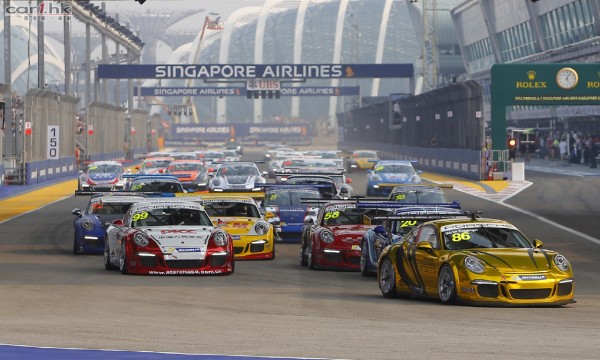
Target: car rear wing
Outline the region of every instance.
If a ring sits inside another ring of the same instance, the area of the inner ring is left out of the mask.
[[[245,196],[250,197],[258,201],[263,199],[265,196],[265,190],[261,187],[256,187],[252,189],[247,191],[240,191],[240,189],[213,189],[209,190],[209,194],[213,195],[216,194],[221,194],[229,196]]]
[[[409,220],[424,221],[428,221],[440,219],[467,218],[476,219],[483,211],[471,211],[451,212],[447,212],[436,210],[423,210],[421,211],[411,211],[404,214],[391,215],[387,216],[375,216],[371,218],[375,220],[388,221],[404,221]]]
[[[394,188],[401,190],[420,192],[426,191],[426,189],[432,189],[436,188],[447,189],[451,189],[453,188],[453,184],[449,183],[441,183],[443,184],[424,185],[426,184],[421,185],[417,184],[394,184]],[[377,185],[381,186],[381,184]],[[393,192],[394,189],[391,191]]]
[[[162,193],[158,192],[141,192],[127,191],[123,191],[103,190],[105,191],[98,190],[94,191],[84,190],[76,190],[74,193],[75,196],[88,196],[95,197],[108,195],[115,196],[136,196],[144,197],[161,196]]]
[[[174,174],[160,173],[158,174],[123,174],[123,178],[128,179],[133,179],[142,177],[146,177],[150,178],[154,177],[159,178],[169,178],[178,179],[178,176]],[[190,176],[189,174],[186,175]],[[186,174],[181,174],[184,175]]]
[[[276,183],[264,183],[266,184],[255,185],[255,186],[263,188],[267,190],[272,189],[282,190],[289,189],[297,190],[300,189],[314,190],[320,188],[330,188],[332,184],[296,184]]]

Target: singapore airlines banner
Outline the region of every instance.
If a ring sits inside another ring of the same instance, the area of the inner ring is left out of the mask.
[[[197,64],[155,64],[151,65],[139,64],[98,64],[98,78],[103,79],[255,79],[332,79],[355,78],[409,78],[414,76],[413,64],[269,64],[211,64],[207,65]]]
[[[249,136],[258,140],[294,138],[311,136],[309,127],[305,124],[213,124],[209,125],[195,124],[171,124],[171,136],[170,140],[215,140],[219,141],[231,138],[245,138]]]

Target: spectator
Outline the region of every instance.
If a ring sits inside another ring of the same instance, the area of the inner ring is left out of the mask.
[[[568,153],[568,148],[566,140],[566,136],[563,136],[558,146],[559,148],[561,165],[567,165],[569,164]]]
[[[597,153],[597,147],[595,142],[593,138],[590,138],[590,150],[589,160],[590,168],[597,168],[597,163],[596,159]]]

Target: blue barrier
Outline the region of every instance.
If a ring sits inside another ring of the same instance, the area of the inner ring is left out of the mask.
[[[69,157],[61,158],[57,160],[43,160],[26,163],[25,167],[26,169],[26,185],[30,185],[44,182],[63,177],[72,176],[76,174],[77,170],[75,166],[75,159],[74,155]]]
[[[479,181],[483,179],[482,156],[482,152],[477,150],[445,148],[432,148],[380,143],[351,141],[339,142],[338,147],[343,150],[352,151],[356,149],[369,149],[378,151],[380,158],[385,159],[410,160],[418,160],[418,164],[414,167],[420,170],[430,171],[463,178]]]
[[[5,175],[5,170],[4,165],[0,163],[0,188],[4,185]]]

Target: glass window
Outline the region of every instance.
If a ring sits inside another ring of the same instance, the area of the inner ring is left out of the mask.
[[[417,236],[416,241],[417,244],[423,242],[429,242],[434,249],[440,248],[439,247],[439,243],[438,239],[436,235],[436,228],[432,226],[426,226],[421,228]]]

